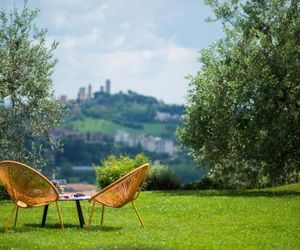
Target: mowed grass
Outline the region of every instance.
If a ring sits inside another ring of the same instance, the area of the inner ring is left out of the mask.
[[[145,223],[145,229],[140,228],[138,221],[130,204],[120,209],[107,208],[104,220],[104,225],[100,227],[100,206],[97,207],[92,227],[88,229],[79,229],[75,203],[71,202],[59,202],[61,208],[65,224],[64,232],[59,228],[55,205],[50,205],[46,228],[40,228],[40,224],[43,210],[42,208],[20,210],[18,223],[17,227],[6,233],[0,232],[0,249],[7,249],[156,249],[300,249],[300,184],[273,189],[242,191],[196,191],[142,192],[135,202]],[[0,224],[4,225],[13,206],[12,202],[0,202]],[[83,201],[82,207],[87,222],[90,209],[90,203]]]

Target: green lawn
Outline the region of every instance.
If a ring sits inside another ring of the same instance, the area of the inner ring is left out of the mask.
[[[42,214],[42,208],[20,210],[17,228],[6,233],[0,232],[0,249],[120,249],[300,249],[300,184],[281,188],[247,191],[182,191],[160,192],[142,192],[136,203],[145,224],[145,229],[140,228],[132,208],[129,204],[121,209],[107,209],[103,227],[99,226],[100,218],[100,206],[97,207],[93,226],[89,229],[79,229],[75,203],[67,202],[61,202],[60,204],[65,224],[65,231],[60,230],[54,204],[50,205],[46,229],[39,226]],[[5,223],[12,208],[12,202],[0,202],[0,220],[1,226]],[[82,202],[83,211],[87,221],[90,208],[89,203]]]

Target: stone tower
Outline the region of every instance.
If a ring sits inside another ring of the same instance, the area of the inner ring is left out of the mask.
[[[105,87],[106,93],[110,94],[111,92],[111,84],[110,79],[107,79],[106,82],[106,87],[105,85],[106,89]]]
[[[86,96],[85,91],[85,87],[80,87],[82,88],[79,88],[78,96],[78,100],[80,101],[85,100]]]
[[[88,90],[87,99],[91,99],[92,97],[92,86],[90,83],[88,86]]]

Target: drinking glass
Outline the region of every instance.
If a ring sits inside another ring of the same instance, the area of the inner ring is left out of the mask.
[[[64,195],[64,191],[67,186],[67,182],[66,179],[59,179],[57,182],[58,185],[61,190],[61,194]]]

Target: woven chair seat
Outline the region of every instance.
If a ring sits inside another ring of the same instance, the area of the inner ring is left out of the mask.
[[[143,222],[142,222],[135,206],[134,205],[133,200],[137,198],[142,184],[149,169],[149,164],[147,163],[133,170],[127,174],[111,184],[101,190],[90,199],[90,201],[93,205],[93,208],[90,216],[90,220],[89,225],[91,224],[91,219],[93,214],[94,204],[99,204],[103,206],[101,224],[103,223],[104,206],[112,207],[116,208],[120,208],[127,204],[127,203],[131,202],[143,228]]]
[[[50,204],[50,203],[55,202],[59,216],[59,218],[63,229],[63,225],[57,202],[59,198],[59,194],[55,186],[44,176],[40,173],[34,169],[24,164],[14,161],[10,161],[0,161],[0,179],[2,182],[8,193],[15,204],[12,215],[16,210],[16,214],[15,225],[17,220],[18,208],[27,208],[43,206]],[[7,224],[6,229],[7,230],[9,226],[10,222],[10,217]]]

